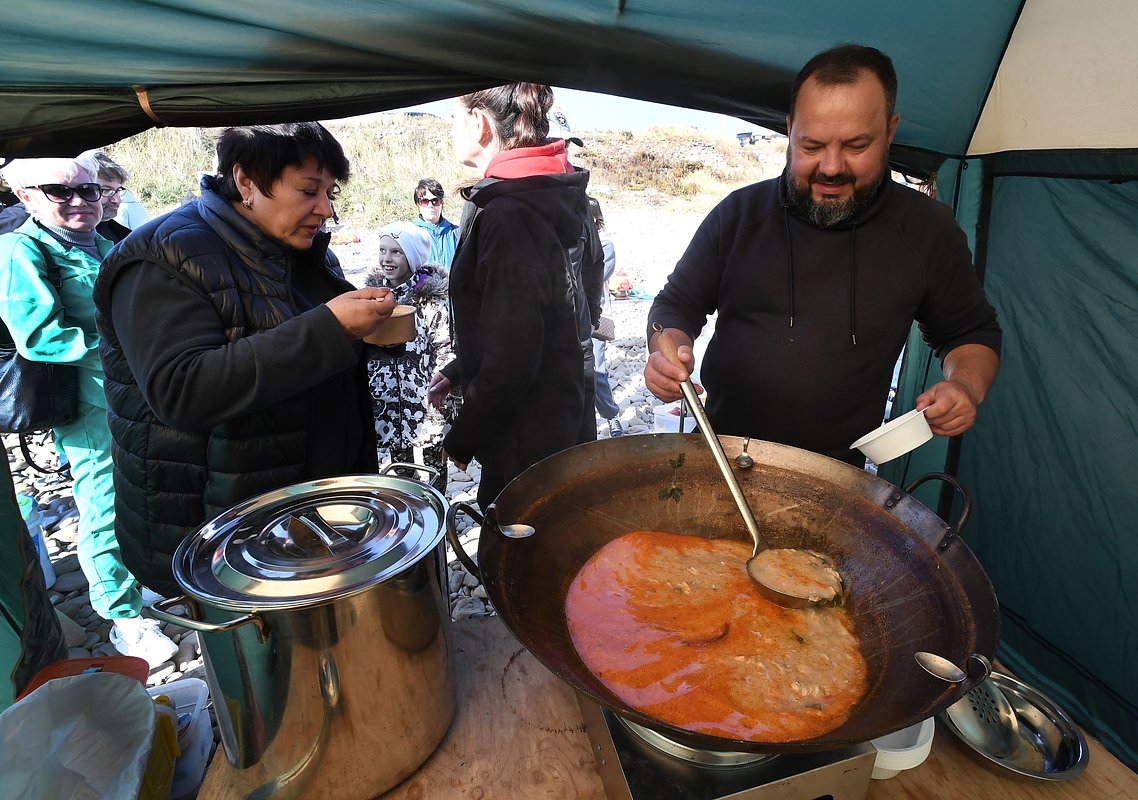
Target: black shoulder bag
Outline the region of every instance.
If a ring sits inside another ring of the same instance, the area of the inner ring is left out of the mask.
[[[78,390],[76,370],[74,366],[47,363],[26,359],[17,352],[11,335],[6,326],[0,321],[0,432],[24,434],[52,428],[72,422],[78,415]],[[33,237],[27,237],[36,245],[44,258],[48,280],[61,296],[62,286],[60,271],[46,247]]]

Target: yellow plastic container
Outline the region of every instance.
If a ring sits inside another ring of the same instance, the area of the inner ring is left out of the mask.
[[[147,764],[137,796],[138,800],[166,800],[170,792],[174,776],[175,761],[180,754],[174,720],[173,710],[168,704],[164,707],[171,712],[168,714],[159,709],[156,702],[156,723],[154,736]]]

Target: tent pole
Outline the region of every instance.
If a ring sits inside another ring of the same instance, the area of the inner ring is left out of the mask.
[[[981,187],[975,230],[974,267],[981,285],[983,286],[987,260],[993,185],[993,178],[982,159],[978,159],[982,170]],[[952,476],[958,476],[963,437],[963,433],[949,439],[945,461],[945,471]],[[947,483],[941,487],[937,513],[943,519],[952,519],[952,505],[957,495]]]

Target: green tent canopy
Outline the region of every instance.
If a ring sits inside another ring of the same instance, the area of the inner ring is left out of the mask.
[[[1138,562],[1138,232],[1138,48],[1138,4],[1124,0],[961,0],[951,3],[915,3],[904,0],[823,0],[798,4],[765,0],[724,0],[711,4],[675,0],[442,0],[424,4],[376,0],[329,0],[320,4],[283,0],[52,0],[35,4],[0,0],[0,157],[73,154],[158,125],[197,126],[337,118],[438,99],[511,80],[529,80],[729,114],[774,130],[784,130],[789,81],[809,56],[838,42],[854,41],[879,47],[893,57],[901,81],[897,107],[902,117],[892,155],[895,166],[913,175],[936,175],[939,199],[952,205],[973,246],[976,263],[1005,329],[1003,368],[973,430],[954,442],[936,441],[882,471],[900,486],[922,472],[948,467],[971,489],[974,514],[963,535],[981,558],[1001,600],[1003,633],[1000,655],[1021,676],[1055,698],[1128,764],[1138,768],[1138,586],[1132,577]],[[916,335],[908,349],[896,408],[903,411],[940,373]],[[923,499],[950,520],[953,508],[934,494]]]

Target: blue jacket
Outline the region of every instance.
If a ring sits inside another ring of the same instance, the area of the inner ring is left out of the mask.
[[[416,217],[414,223],[428,232],[431,240],[431,247],[428,262],[440,264],[446,269],[450,269],[457,246],[458,238],[458,226],[442,217],[438,224],[427,223],[422,217]]]

